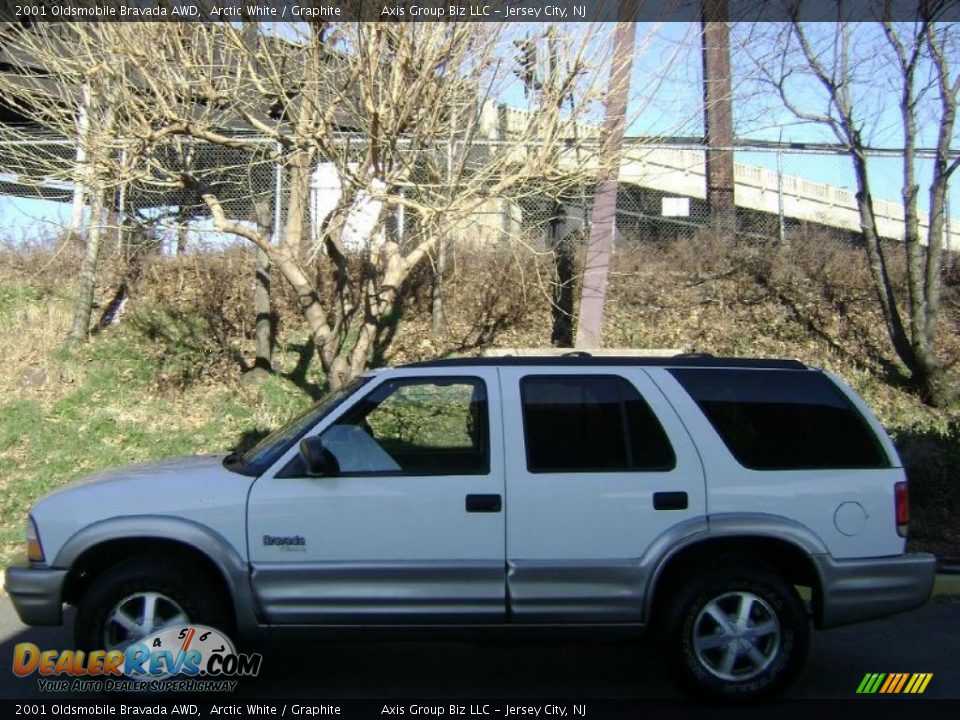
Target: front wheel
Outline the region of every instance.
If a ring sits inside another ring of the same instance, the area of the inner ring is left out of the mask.
[[[792,586],[775,573],[765,568],[746,565],[730,565],[700,572],[681,585],[666,619],[667,650],[683,687],[692,693],[706,698],[750,700],[767,696],[783,688],[795,675],[803,663],[809,643],[809,624],[803,603]]]
[[[159,556],[146,556],[129,559],[104,572],[91,586],[80,603],[75,626],[75,640],[78,648],[86,650],[125,650],[128,646],[169,627],[192,624],[208,625],[227,632],[228,616],[224,601],[214,584],[209,581],[199,569],[185,563]]]

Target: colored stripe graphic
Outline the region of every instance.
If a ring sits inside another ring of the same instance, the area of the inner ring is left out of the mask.
[[[896,693],[900,693],[902,688],[908,680],[911,674],[905,673],[901,673],[898,681],[895,686],[891,690],[891,692]]]
[[[875,693],[886,674],[876,673],[867,673],[864,677],[856,693],[865,694],[871,694]]]
[[[885,694],[889,692],[892,685],[895,685],[899,678],[899,674],[893,673],[888,676],[886,680],[881,687],[879,691],[881,694]]]
[[[867,673],[863,677],[856,691],[857,694],[923,694],[933,677],[933,673]]]
[[[866,689],[869,685],[874,677],[872,673],[866,673],[856,691],[857,694],[862,694],[866,693]]]
[[[926,689],[933,676],[933,673],[920,673],[921,681],[914,687],[913,692],[919,694],[925,692]]]

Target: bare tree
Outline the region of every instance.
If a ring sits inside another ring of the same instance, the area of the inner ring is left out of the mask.
[[[895,22],[888,16],[878,23],[805,23],[800,21],[800,4],[792,5],[792,21],[777,29],[775,34],[743,46],[751,56],[764,84],[774,89],[781,102],[795,118],[827,128],[845,150],[851,161],[857,185],[856,201],[863,239],[875,292],[892,346],[910,374],[910,379],[925,402],[934,405],[948,404],[956,398],[957,388],[944,360],[937,355],[937,334],[941,302],[944,220],[948,183],[960,160],[952,145],[956,138],[955,122],[960,79],[956,64],[960,25],[938,22],[937,13],[943,8],[936,3],[919,3],[917,16],[912,22]],[[902,243],[896,244],[881,239],[874,207],[876,181],[868,165],[869,150],[881,129],[890,124],[898,125],[903,148],[901,189],[904,217]],[[917,148],[926,142],[933,144],[932,167],[929,176],[926,233],[919,208],[921,158]],[[906,258],[906,290],[899,294],[891,268],[892,254],[899,246]],[[757,52],[762,43],[771,51]],[[896,115],[886,108],[897,107]]]
[[[499,62],[508,41],[503,25],[423,23],[274,26],[139,24],[114,24],[100,47],[100,61],[120,94],[113,105],[140,182],[190,188],[202,198],[218,230],[249,240],[266,255],[296,296],[330,385],[336,387],[363,371],[384,336],[406,278],[458,225],[491,200],[550,190],[557,194],[596,175],[596,153],[578,153],[571,127],[595,107],[597,96],[586,39],[564,43],[564,74],[555,81],[556,98],[542,91],[527,112],[512,115],[510,131],[490,140],[489,128],[498,123],[490,99],[502,92],[511,75]],[[234,153],[248,173],[279,164],[285,169],[287,202],[276,242],[220,170],[186,169],[163,149],[174,136]],[[325,208],[314,207],[310,223],[311,188],[321,167],[334,179]],[[386,232],[387,219],[402,209],[418,229],[399,238]],[[571,110],[561,102],[575,85],[580,104]],[[310,264],[318,258],[327,271],[317,276]],[[83,35],[88,26],[77,24],[68,31]]]
[[[78,284],[73,307],[73,318],[67,340],[68,344],[85,340],[89,333],[101,247],[106,229],[106,216],[113,189],[124,179],[115,105],[114,80],[103,68],[99,46],[107,26],[95,25],[78,37],[60,31],[59,26],[51,25],[35,32],[15,26],[2,28],[0,47],[7,69],[0,77],[0,91],[6,103],[37,124],[75,142],[75,153],[71,159],[56,152],[40,152],[30,144],[12,144],[10,154],[17,156],[21,177],[41,183],[66,180],[75,186],[74,220],[71,226],[72,239],[80,237],[81,212],[85,196],[89,201],[87,231],[82,238],[84,251],[78,274]],[[7,133],[16,139],[19,130],[10,127]],[[45,69],[56,67],[55,79]]]

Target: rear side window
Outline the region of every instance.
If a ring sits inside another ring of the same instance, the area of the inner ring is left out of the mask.
[[[889,461],[874,433],[859,412],[830,380],[821,373],[805,371],[709,369],[675,369],[670,371],[700,407],[733,455],[745,467],[758,470],[774,470],[888,467]]]
[[[675,455],[661,424],[633,385],[620,376],[524,376],[520,386],[528,470],[534,473],[563,472],[650,471],[667,471],[675,468]]]

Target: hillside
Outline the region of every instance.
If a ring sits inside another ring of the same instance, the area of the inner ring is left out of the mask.
[[[76,477],[105,467],[169,456],[227,450],[276,426],[323,390],[317,362],[308,367],[311,351],[288,296],[278,293],[278,374],[261,383],[249,383],[242,373],[251,360],[252,258],[243,248],[148,260],[122,322],[69,353],[59,348],[69,323],[69,304],[73,257],[68,247],[54,251],[42,246],[0,250],[0,519],[0,557],[5,563],[21,554],[24,516],[32,500]],[[935,410],[921,404],[900,381],[874,301],[861,251],[815,237],[787,248],[750,243],[727,249],[704,241],[661,246],[643,245],[618,254],[611,284],[604,338],[609,347],[673,347],[725,355],[792,357],[839,373],[863,395],[897,442],[912,479],[913,525],[910,546],[954,557],[960,556],[960,484],[953,471],[960,466],[960,408]],[[456,353],[475,353],[488,346],[548,346],[550,322],[544,259],[502,251],[497,255],[461,252],[452,259],[445,282],[446,329],[441,338],[430,333],[428,276],[426,270],[408,288],[409,307],[399,320],[394,341],[378,361],[393,364]],[[960,359],[960,277],[949,267],[941,336],[943,357]],[[99,294],[104,303],[114,290],[123,262],[107,259]]]

